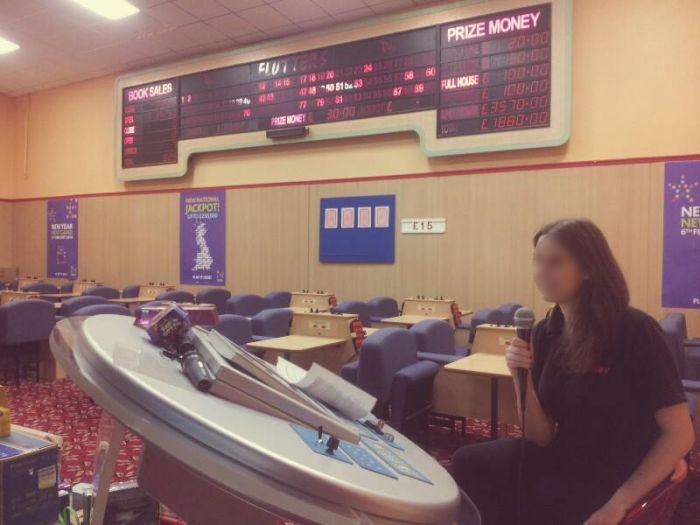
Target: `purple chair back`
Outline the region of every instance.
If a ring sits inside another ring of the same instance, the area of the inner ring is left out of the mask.
[[[64,300],[61,305],[59,313],[62,317],[68,317],[74,314],[74,312],[82,308],[89,306],[101,304],[108,304],[108,301],[102,297],[94,296],[79,296]]]
[[[47,340],[55,324],[55,306],[50,302],[30,299],[16,301],[0,306],[0,343],[9,344],[19,344]]]
[[[248,317],[251,317],[257,314],[263,310],[270,307],[268,300],[254,294],[238,294],[230,297],[226,302],[226,313]]]
[[[106,304],[97,304],[83,307],[73,312],[72,316],[89,316],[106,314],[110,314],[128,316],[132,316],[131,312],[124,305],[108,303]]]
[[[140,285],[129,285],[125,287],[124,287],[122,291],[121,296],[123,298],[134,298],[139,296],[140,289]]]
[[[241,346],[245,345],[253,340],[252,323],[248,318],[239,315],[227,314],[219,315],[219,322],[213,329],[233,342]]]
[[[207,288],[198,292],[196,296],[196,302],[201,304],[202,303],[214,304],[220,314],[224,313],[226,308],[226,301],[231,297],[231,293],[227,290],[223,288]]]
[[[178,290],[174,290],[160,293],[155,299],[159,301],[173,301],[179,303],[194,303],[195,301],[194,295],[190,292]]]
[[[522,305],[515,303],[505,303],[496,308],[498,319],[498,324],[512,326],[515,313]]]
[[[107,299],[116,299],[120,297],[120,293],[117,289],[109,287],[101,286],[97,286],[86,289],[82,293],[83,296],[96,296],[101,297]]]
[[[686,360],[684,341],[687,335],[685,318],[684,314],[676,312],[671,312],[659,320],[659,324],[666,337],[674,359],[676,366],[681,377],[684,377]]]
[[[270,302],[270,308],[286,308],[290,306],[291,298],[291,293],[287,291],[276,291],[268,294],[264,297]]]
[[[293,314],[291,310],[287,308],[277,308],[273,309],[266,309],[253,316],[251,320],[253,334],[258,336],[273,337],[281,337],[289,334]]]
[[[335,313],[347,313],[356,314],[364,326],[371,326],[372,321],[370,307],[364,302],[353,300],[348,300],[340,303],[331,309]]]
[[[477,327],[482,324],[498,324],[501,318],[499,313],[495,309],[489,308],[484,308],[476,311],[472,316],[470,323],[470,327],[469,344],[473,343]]]
[[[369,336],[364,342],[361,348],[357,377],[357,386],[377,398],[379,402],[385,403],[390,401],[394,376],[399,370],[418,361],[415,335],[411,331],[394,327],[383,329]]]
[[[455,355],[454,331],[450,324],[444,321],[437,319],[426,319],[412,326],[409,330],[415,334],[417,348],[419,352],[442,354]]]
[[[59,293],[59,288],[54,285],[50,283],[39,282],[36,282],[25,285],[22,289],[22,291],[29,292],[36,292],[42,294],[52,294]]]
[[[398,316],[399,314],[399,309],[397,301],[390,297],[376,297],[369,300],[367,303],[370,309],[370,315],[375,318],[380,319]]]

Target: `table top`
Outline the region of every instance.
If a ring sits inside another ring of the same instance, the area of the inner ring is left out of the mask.
[[[476,353],[444,365],[443,370],[451,372],[478,375],[493,377],[512,377],[507,366],[505,356],[501,355],[486,353]]]
[[[304,352],[345,343],[346,339],[327,337],[302,335],[295,334],[286,336],[248,343],[246,345],[257,349],[287,352]]]
[[[150,302],[154,301],[154,297],[134,297],[130,298],[122,298],[110,299],[109,301],[114,303],[123,304],[133,304]]]
[[[446,321],[450,318],[443,316],[411,315],[401,315],[395,317],[385,318],[380,321],[381,323],[394,324],[406,325],[410,326],[418,323],[427,319],[437,319]]]
[[[281,513],[285,511],[311,524],[353,525],[360,521],[377,525],[408,523],[415,525],[447,525],[453,523],[461,508],[474,508],[467,498],[462,497],[449,473],[426,452],[394,430],[395,442],[405,450],[394,451],[431,480],[432,485],[400,474],[396,480],[314,452],[296,433],[286,421],[196,390],[174,362],[164,357],[159,349],[150,343],[145,332],[132,324],[133,320],[125,316],[100,315],[87,318],[71,318],[59,321],[51,336],[51,349],[57,360],[74,382],[116,419],[149,443],[154,443],[173,458],[244,500]],[[479,520],[472,517],[468,525],[476,525]]]
[[[74,293],[70,292],[72,293],[48,293],[44,294],[44,293],[40,294],[40,297],[48,299],[54,299],[58,300],[76,297],[82,295],[78,293]]]

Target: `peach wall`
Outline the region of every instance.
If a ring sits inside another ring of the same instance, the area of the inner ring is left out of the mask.
[[[700,3],[696,0],[574,0],[574,25],[572,135],[569,143],[559,148],[427,159],[419,150],[416,137],[409,133],[387,136],[208,154],[191,159],[189,174],[180,180],[126,184],[114,180],[112,168],[113,77],[105,77],[30,95],[28,103],[18,106],[19,121],[23,123],[27,112],[29,125],[26,174],[15,173],[14,198],[25,198],[194,186],[209,186],[385,175],[479,168],[491,166],[533,164],[638,157],[685,155],[699,152],[700,126],[700,68],[695,67],[700,50],[697,28],[700,24]]]

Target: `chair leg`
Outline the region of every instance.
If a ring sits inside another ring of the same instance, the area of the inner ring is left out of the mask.
[[[35,342],[35,378],[37,383],[41,382],[40,381],[40,357],[41,343],[37,342],[36,344]]]
[[[18,387],[20,383],[21,365],[19,354],[16,354],[14,358],[15,360],[15,382]]]

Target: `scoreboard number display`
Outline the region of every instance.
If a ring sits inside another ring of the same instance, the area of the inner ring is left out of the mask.
[[[194,153],[271,145],[278,142],[267,138],[266,131],[305,126],[311,131],[299,141],[319,140],[413,130],[418,134],[422,150],[429,156],[450,155],[562,145],[568,140],[570,124],[571,57],[571,0],[553,0],[547,3],[525,4],[521,1],[507,0],[437,8],[400,20],[406,29],[358,40],[235,64],[236,54],[223,55],[120,77],[116,82],[115,97],[118,118],[115,135],[119,153],[114,170],[121,181],[184,176],[189,156]]]

